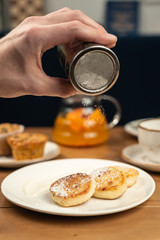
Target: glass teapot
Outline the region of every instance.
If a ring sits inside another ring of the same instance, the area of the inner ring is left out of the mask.
[[[60,144],[68,146],[77,147],[91,146],[99,144],[105,142],[109,137],[109,129],[117,125],[121,117],[121,108],[119,102],[114,98],[108,95],[89,96],[83,95],[76,95],[62,100],[62,104],[59,112],[55,120],[53,130],[52,136],[54,141]],[[116,110],[110,122],[108,122],[101,104],[102,100],[108,101],[112,103]]]

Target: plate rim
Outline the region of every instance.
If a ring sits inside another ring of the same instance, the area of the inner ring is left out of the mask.
[[[126,156],[124,152],[128,149],[130,149],[132,147],[136,147],[136,146],[140,148],[140,144],[138,143],[133,143],[135,144],[131,144],[123,148],[121,152],[121,158],[128,163],[132,165],[133,164],[134,164],[139,167],[141,167],[147,170],[158,172],[160,172],[160,164],[157,164],[153,162],[152,164],[152,162],[148,162],[144,164],[143,162],[139,162],[134,160],[130,157]],[[157,168],[158,166],[159,168],[158,170]],[[155,167],[155,170],[152,169],[154,169]]]
[[[11,161],[9,162],[1,160],[1,158],[5,158],[7,156],[0,156],[0,168],[17,168],[22,167],[33,164],[39,163],[41,162],[50,160],[56,158],[60,153],[60,148],[57,143],[50,141],[45,142],[53,145],[54,145],[55,148],[56,146],[55,154],[50,156],[50,154],[48,157],[43,156],[42,158],[31,159],[21,160],[14,160],[14,158],[13,157],[9,157],[15,161]]]
[[[26,166],[16,170],[11,173],[2,181],[1,188],[2,193],[8,200],[9,201],[16,205],[25,209],[31,210],[36,212],[40,212],[52,215],[69,216],[77,217],[86,216],[95,216],[106,215],[124,211],[135,207],[138,206],[149,199],[153,194],[155,190],[155,186],[156,187],[154,179],[148,173],[141,169],[130,164],[107,159],[89,158],[71,158],[67,159],[62,159],[54,160],[47,162],[41,162]],[[83,161],[87,159],[88,160],[90,160],[107,161],[119,164],[120,165],[126,165],[134,168],[137,169],[148,177],[150,181],[151,186],[151,190],[150,191],[145,198],[144,198],[126,206],[120,207],[119,207],[116,209],[111,210],[107,211],[101,210],[90,212],[83,212],[79,213],[75,212],[76,213],[72,212],[66,211],[68,212],[54,211],[56,210],[50,211],[44,210],[43,208],[41,209],[38,208],[32,204],[33,206],[34,207],[30,207],[31,204],[25,205],[25,202],[18,199],[18,201],[17,202],[13,200],[9,197],[9,194],[5,193],[5,183],[12,174],[16,174],[16,172],[22,171],[26,168],[31,168],[36,165],[44,164],[48,164],[54,162],[72,160],[79,160]],[[23,202],[23,204],[20,203]]]
[[[137,120],[133,120],[128,122],[124,125],[124,128],[125,132],[133,136],[137,137],[138,135],[139,134],[134,131],[130,130],[130,127],[131,123],[137,122],[143,120],[141,119],[135,119]]]

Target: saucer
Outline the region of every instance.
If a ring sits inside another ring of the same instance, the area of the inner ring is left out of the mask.
[[[127,162],[131,164],[135,165],[144,169],[157,172],[160,172],[160,164],[152,162],[147,158],[142,148],[139,144],[134,144],[124,148],[121,153],[121,157]]]
[[[31,164],[43,161],[45,161],[56,158],[60,153],[60,150],[58,145],[53,142],[47,141],[44,148],[44,153],[43,157],[34,159],[19,160],[16,160],[12,157],[0,156],[0,167],[7,168],[16,168],[25,166]]]
[[[146,120],[144,119],[136,119],[138,120],[134,120],[129,122],[124,125],[124,128],[125,132],[126,132],[136,137],[138,136],[138,125],[142,120]]]

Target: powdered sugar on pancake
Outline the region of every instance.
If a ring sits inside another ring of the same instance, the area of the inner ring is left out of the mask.
[[[115,180],[117,180],[120,176],[121,178],[121,170],[120,170],[116,167],[102,167],[104,168],[99,168],[94,170],[91,174],[91,177],[95,179],[97,187],[98,188],[100,188],[104,186],[105,185],[110,185],[114,184]]]
[[[92,177],[95,178],[103,176],[105,174],[112,174],[113,177],[117,177],[117,174],[121,171],[114,167],[114,169],[116,169],[116,171],[112,171],[113,168],[112,167],[102,167],[104,168],[99,168],[94,170],[91,174]]]
[[[75,196],[79,194],[80,190],[81,189],[85,187],[88,188],[88,186],[92,179],[88,174],[84,173],[76,173],[78,174],[74,174],[61,178],[55,182],[51,185],[50,190],[51,191],[53,195],[58,196],[63,198],[67,198],[71,196]]]

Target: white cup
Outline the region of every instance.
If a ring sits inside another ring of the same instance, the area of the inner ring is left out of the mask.
[[[142,147],[145,153],[147,158],[151,161],[158,163],[160,163],[160,118],[152,118],[154,119],[149,119],[141,121],[138,125],[138,139],[139,143]]]

